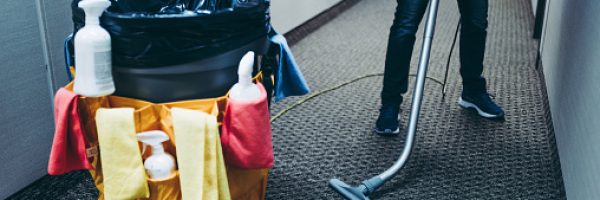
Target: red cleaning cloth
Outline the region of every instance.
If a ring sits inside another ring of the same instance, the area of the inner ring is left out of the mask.
[[[225,160],[228,166],[230,165],[244,169],[251,169],[272,168],[274,160],[272,141],[272,134],[270,120],[270,116],[268,108],[267,95],[263,85],[259,83],[258,85],[261,93],[259,98],[255,100],[243,101],[228,99],[225,113],[223,119],[222,131],[221,136],[221,141]]]
[[[54,103],[55,132],[48,166],[48,173],[51,175],[61,175],[76,170],[83,170],[92,169],[92,165],[88,162],[86,154],[86,142],[78,112],[78,95],[61,87],[57,92],[55,96]]]

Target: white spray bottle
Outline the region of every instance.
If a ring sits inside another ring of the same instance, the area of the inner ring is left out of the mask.
[[[148,131],[136,134],[137,137],[140,142],[144,143],[144,151],[147,145],[152,146],[152,154],[144,162],[144,166],[150,178],[159,180],[167,178],[171,176],[175,171],[175,160],[172,155],[165,152],[162,143],[169,140],[168,136],[165,132],[157,130],[152,131]]]
[[[252,74],[254,62],[254,52],[251,51],[244,55],[239,64],[238,71],[238,82],[231,89],[229,95],[231,99],[236,100],[251,100],[260,98],[260,90],[258,86],[252,82]]]
[[[102,14],[111,4],[109,0],[84,0],[79,2],[78,6],[85,11],[85,26],[76,33],[74,42],[76,73],[74,87],[74,92],[83,96],[95,97],[104,96],[112,94],[115,90],[112,74],[111,43],[111,39],[109,33],[99,25],[99,19]]]

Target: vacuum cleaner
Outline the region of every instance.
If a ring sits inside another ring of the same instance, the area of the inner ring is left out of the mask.
[[[396,162],[388,169],[382,173],[369,179],[364,181],[359,185],[355,187],[349,185],[337,179],[331,179],[328,185],[345,198],[351,200],[369,200],[368,196],[380,187],[387,181],[394,177],[405,165],[411,153],[413,147],[415,135],[417,127],[418,118],[422,101],[424,87],[433,37],[436,21],[436,17],[438,9],[439,0],[430,0],[429,9],[424,34],[424,38],[420,54],[418,66],[417,79],[415,84],[411,110],[409,118],[409,123],[407,136],[405,141],[405,145],[402,153]]]

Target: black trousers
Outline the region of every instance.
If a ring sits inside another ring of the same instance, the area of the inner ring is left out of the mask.
[[[411,57],[415,41],[415,34],[426,10],[429,0],[397,0],[397,6],[394,20],[390,32],[386,56],[384,77],[382,95],[381,93],[382,104],[399,105],[402,101],[402,95],[407,92],[408,83],[408,79]],[[460,72],[463,82],[463,91],[469,93],[486,92],[486,81],[482,76],[485,46],[487,31],[488,0],[457,0],[458,5],[461,16],[460,44]]]

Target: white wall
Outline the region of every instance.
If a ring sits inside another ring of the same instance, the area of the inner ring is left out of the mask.
[[[324,11],[342,0],[271,0],[271,9],[272,25],[279,33],[284,34]]]
[[[0,53],[0,97],[0,159],[0,199],[3,199],[46,174],[50,147],[53,137],[52,94],[56,86],[66,84],[66,76],[62,48],[63,40],[73,27],[70,21],[69,0],[41,1],[3,0],[0,10],[0,43],[3,49]]]
[[[547,17],[542,45],[542,59],[549,99],[566,191],[568,199],[600,199],[600,24],[598,20],[600,16],[600,1],[594,0],[553,0],[548,2]]]

